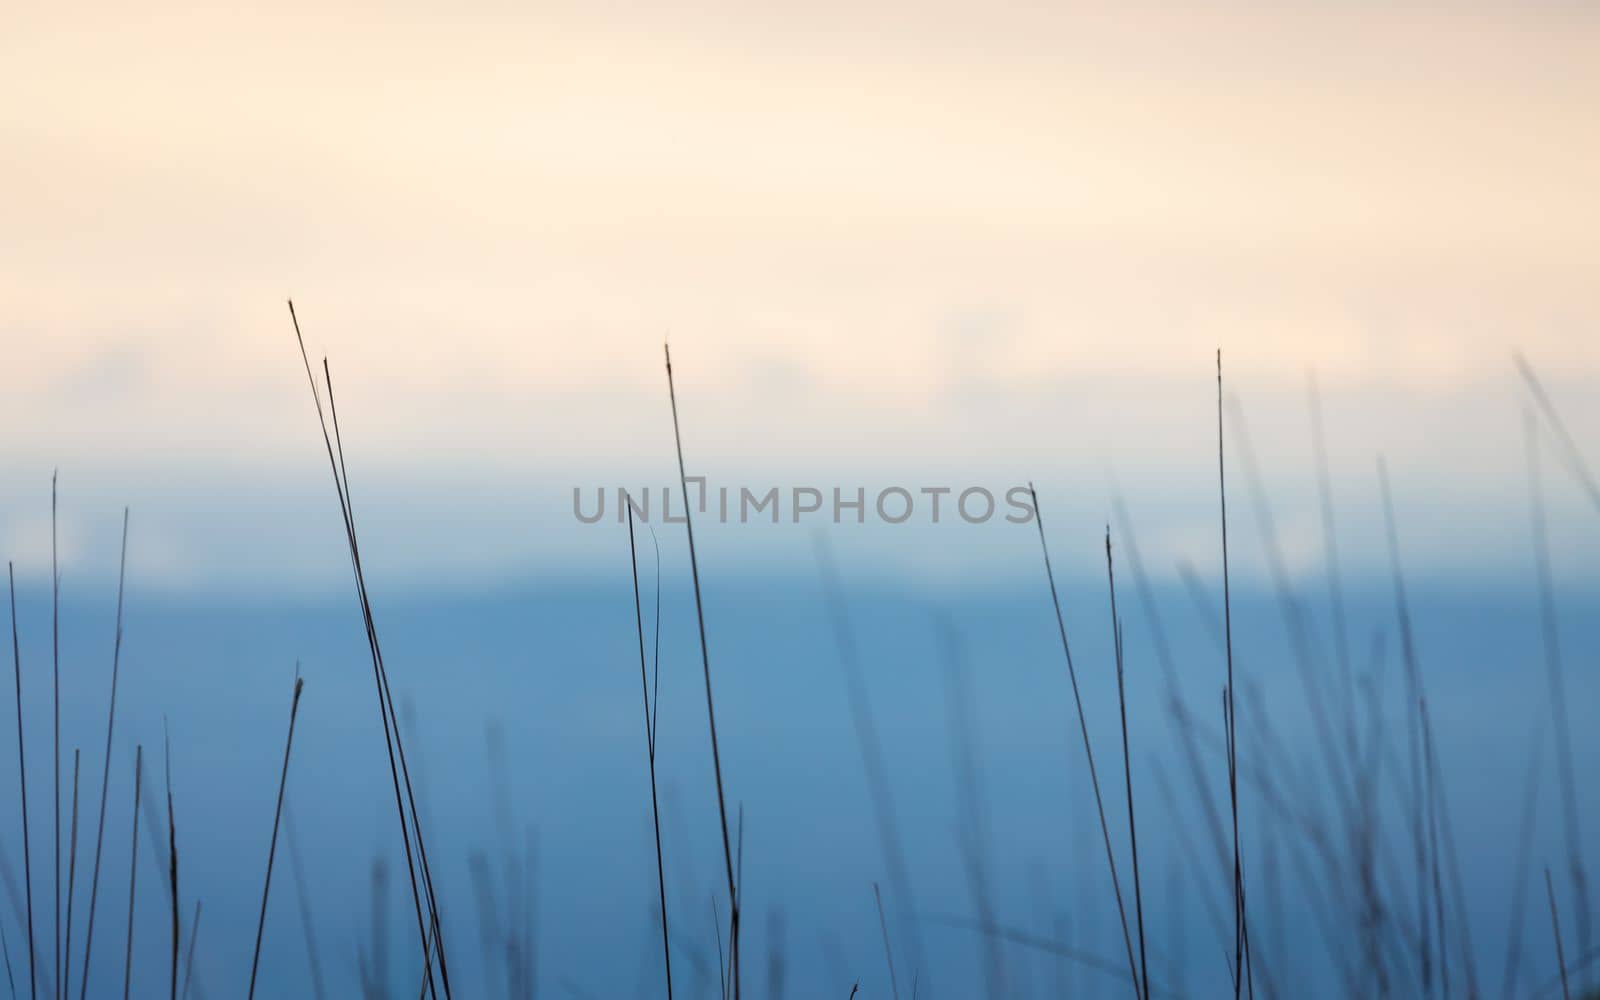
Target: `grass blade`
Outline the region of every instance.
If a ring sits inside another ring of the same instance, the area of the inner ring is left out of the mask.
[[[1107,526],[1105,538],[1107,569],[1122,742],[1125,770],[1125,781],[1133,875],[1137,932],[1139,944],[1140,973],[1139,981],[1145,1000],[1149,1000],[1150,992],[1138,847],[1132,786],[1124,677],[1124,650],[1122,625],[1117,613],[1116,596],[1110,533]]]
[[[112,740],[114,731],[122,636],[123,606],[129,515],[126,507],[124,512],[114,645],[99,814],[97,822],[96,843],[91,878],[88,916],[86,926],[83,965],[83,972],[80,978],[80,1000],[85,1000],[95,924],[97,894],[105,826],[105,817],[109,787]]]
[[[1525,422],[1525,445],[1527,454],[1531,525],[1538,591],[1542,645],[1546,668],[1565,839],[1567,848],[1568,872],[1574,896],[1580,951],[1587,950],[1591,934],[1587,873],[1583,857],[1583,838],[1580,827],[1569,712],[1548,533],[1537,429],[1530,414]]]
[[[24,849],[24,880],[26,888],[26,911],[30,998],[37,997],[36,981],[35,936],[32,901],[31,872],[30,823],[28,819],[27,770],[25,760],[20,664],[20,648],[17,618],[14,565],[8,563],[16,693],[19,773]]]
[[[267,862],[259,917],[247,997],[253,998],[257,977],[278,834],[282,816],[284,797],[298,707],[303,690],[303,678],[296,676],[294,684],[290,715],[274,817],[274,821]]]
[[[880,923],[880,929],[882,934],[886,961],[890,979],[893,1000],[899,1000],[899,995],[891,945],[880,892],[878,884],[873,882],[873,891]]]
[[[1571,1000],[1571,996],[1566,967],[1558,913],[1550,872],[1547,866],[1544,871],[1552,925],[1553,934],[1561,982],[1563,1000]]]
[[[61,836],[60,697],[60,609],[59,604],[60,578],[58,558],[57,474],[53,471],[51,483],[52,643],[52,669],[53,685],[52,706],[54,719],[53,746],[53,830],[54,880],[52,918],[54,942],[53,975],[57,984],[61,983]]]
[[[1136,998],[1142,996],[1138,967],[1135,956],[1106,815],[1078,683],[1042,521],[1042,513],[1036,492],[1031,481],[1028,487],[1035,515],[1051,598],[1072,691],[1099,820],[1129,966],[1130,981],[1133,985]]]
[[[181,934],[179,904],[179,871],[171,771],[170,738],[166,731],[164,719],[164,756],[166,791],[168,841],[169,853],[168,861],[171,932],[169,988],[169,1000],[177,1000],[179,951]]]
[[[653,826],[658,877],[658,888],[661,911],[663,956],[665,965],[666,991],[669,1000],[673,994],[671,971],[668,914],[665,887],[660,815],[656,774],[655,735],[646,661],[644,630],[642,620],[642,602],[639,584],[633,510],[631,502],[625,504],[628,510],[629,545],[639,649],[644,718],[651,794]],[[656,688],[659,694],[659,674]]]
[[[73,748],[73,774],[70,831],[69,835],[66,928],[63,956],[61,996],[70,996],[70,973],[74,899],[79,819],[79,793],[81,748]]]
[[[1236,743],[1236,712],[1231,620],[1231,593],[1229,573],[1225,460],[1225,437],[1223,427],[1223,383],[1220,348],[1216,353],[1218,470],[1224,608],[1224,638],[1227,679],[1225,693],[1228,728],[1227,736],[1229,789],[1232,826],[1234,906],[1235,910],[1234,985],[1235,1000],[1241,996],[1243,983],[1247,976],[1245,942],[1247,935],[1244,901],[1242,864],[1239,836],[1237,764],[1235,753]]]
[[[715,719],[714,703],[702,596],[692,524],[692,505],[688,501],[687,479],[669,347],[664,345],[665,363],[684,510],[706,695],[707,710],[728,892],[730,901],[729,964],[732,971],[731,995],[736,1000],[740,1000],[739,950],[740,910],[727,812]]]
[[[130,878],[124,976],[123,1000],[128,1000],[130,994],[133,947],[135,907],[137,876],[137,849],[139,825],[139,804],[142,785],[142,744],[136,747],[133,820],[130,853]]]
[[[429,936],[438,932],[438,912],[409,773],[406,764],[398,717],[395,711],[365,581],[356,532],[348,478],[328,365],[323,361],[324,382],[328,393],[328,409],[325,413],[292,300],[287,303],[312,396],[341,511],[348,550],[372,664],[394,795],[421,946],[427,949]],[[439,970],[447,999],[451,996],[442,938],[439,943]],[[426,924],[423,915],[423,892],[418,883],[417,870],[420,865],[426,889],[428,916]],[[413,833],[416,841],[416,856],[412,852]],[[401,789],[402,775],[405,786],[404,797]]]
[[[184,963],[185,969],[182,989],[179,995],[187,1000],[193,980],[194,971],[193,967],[201,915],[201,901],[197,899],[190,932],[189,942]]]

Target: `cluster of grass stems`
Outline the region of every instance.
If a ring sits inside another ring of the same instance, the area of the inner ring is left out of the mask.
[[[1266,711],[1236,698],[1222,358],[1216,362],[1216,433],[1221,616],[1199,574],[1185,567],[1184,581],[1219,645],[1220,729],[1209,728],[1178,695],[1178,672],[1124,503],[1114,502],[1121,539],[1167,689],[1166,707],[1202,814],[1204,836],[1177,836],[1193,870],[1220,879],[1227,905],[1200,893],[1218,935],[1234,999],[1298,995],[1294,973],[1251,937],[1264,906],[1248,891],[1240,801],[1247,796],[1289,836],[1298,885],[1327,945],[1344,996],[1575,996],[1597,963],[1551,570],[1540,457],[1545,437],[1600,513],[1600,486],[1533,367],[1516,359],[1530,398],[1526,442],[1533,548],[1565,849],[1563,876],[1580,949],[1567,960],[1557,878],[1543,866],[1555,974],[1526,992],[1524,929],[1542,741],[1529,756],[1502,974],[1495,991],[1480,976],[1411,618],[1388,468],[1378,464],[1405,694],[1403,756],[1392,744],[1372,670],[1358,675],[1349,641],[1320,399],[1313,379],[1309,394],[1333,640],[1331,665],[1312,642],[1306,607],[1294,592],[1241,412],[1234,411],[1234,439],[1250,484],[1262,544],[1312,725],[1314,773],[1294,763]],[[946,625],[953,754],[964,800],[958,838],[977,917],[931,918],[970,929],[982,940],[984,988],[992,999],[1012,993],[1001,944],[1040,950],[1097,971],[1139,1000],[1187,995],[1180,982],[1155,982],[1149,955],[1162,944],[1147,921],[1128,714],[1123,619],[1118,609],[1112,529],[1105,529],[1104,548],[1126,818],[1126,844],[1112,834],[1113,789],[1103,785],[1038,495],[1029,484],[1042,562],[1102,843],[1124,962],[1001,923],[991,900],[960,640]],[[78,893],[81,748],[73,748],[65,893],[61,877],[60,574],[56,554],[56,489],[52,478],[52,883],[36,888],[15,570],[9,572],[22,844],[22,894],[0,851],[20,940],[0,928],[7,982],[12,997],[106,996],[115,986],[91,978],[116,724],[128,528],[124,511],[103,760],[80,952],[74,956],[74,906]],[[416,934],[418,982],[402,984],[399,995],[452,999],[452,959],[418,805],[420,777],[409,760],[396,707],[368,593],[329,365],[313,368],[292,302],[289,309],[335,490],[370,660]],[[941,992],[923,939],[922,921],[861,659],[831,553],[819,535],[817,560],[892,905],[876,881],[870,885],[893,1000]],[[519,886],[531,900],[535,859],[531,832],[522,854],[512,844],[502,749],[490,734],[504,863],[498,874],[481,852],[470,858],[486,971],[501,965],[506,996],[530,998],[537,992],[534,914],[509,903]],[[725,884],[711,904],[716,943],[713,986],[723,1000],[741,1000],[747,976],[741,958],[743,805],[731,824],[692,511],[684,512]],[[634,501],[626,499],[627,522],[656,871],[663,992],[674,997],[673,949],[691,957],[703,985],[709,963],[681,939],[684,914],[669,915],[657,763],[661,653],[660,553],[653,530],[656,602],[647,634]],[[245,997],[255,996],[280,831],[287,843],[313,995],[324,1000],[329,994],[294,824],[285,803],[296,721],[304,684],[296,668]],[[166,987],[169,1000],[206,995],[194,962],[203,905],[196,897],[187,928],[180,919],[179,849],[169,741],[165,749]],[[134,749],[127,920],[120,992],[131,997],[135,951],[154,933],[135,921],[141,805],[152,836],[159,820],[143,792],[144,746]],[[373,864],[373,941],[359,956],[362,997],[387,997],[387,866]],[[1404,809],[1405,858],[1380,831],[1380,774],[1386,772]],[[688,496],[682,428],[669,348],[666,375],[680,486]],[[1180,809],[1171,779],[1159,766],[1153,776],[1175,822]],[[1293,792],[1319,784],[1327,788],[1335,813]],[[1249,720],[1245,743],[1260,750],[1257,760],[1241,752],[1240,719]],[[837,995],[856,997],[860,980],[852,976]],[[495,896],[496,874],[509,893],[505,908]],[[1383,656],[1381,634],[1374,641],[1373,671]],[[1198,857],[1207,839],[1215,853],[1209,864]],[[1226,809],[1212,790],[1224,781]],[[1269,877],[1278,857],[1266,845]],[[782,990],[777,971],[767,991]]]

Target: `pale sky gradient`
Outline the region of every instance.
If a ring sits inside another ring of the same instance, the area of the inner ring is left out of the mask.
[[[1372,456],[1381,449],[1432,498],[1491,517],[1522,510],[1520,397],[1508,359],[1521,349],[1546,373],[1581,441],[1600,427],[1600,16],[1585,4],[1513,4],[1399,11],[1375,4],[1212,5],[1208,10],[1056,5],[1007,12],[986,4],[449,5],[336,3],[197,8],[162,4],[36,5],[7,14],[0,60],[0,328],[9,377],[0,399],[0,541],[29,564],[50,467],[67,470],[86,552],[102,544],[124,498],[156,525],[149,558],[179,578],[299,572],[294,516],[330,505],[282,299],[296,297],[314,349],[330,353],[373,506],[401,518],[414,569],[459,557],[459,569],[524,567],[570,525],[562,516],[572,482],[662,481],[668,472],[659,351],[664,335],[676,344],[697,463],[728,475],[775,479],[1034,478],[1078,489],[1089,521],[1101,518],[1111,476],[1162,513],[1185,506],[1172,492],[1205,487],[1210,352],[1220,346],[1274,469],[1305,465],[1304,373],[1320,373],[1340,475],[1370,494]],[[471,537],[489,505],[518,540]],[[1153,512],[1151,530],[1184,539],[1200,529]],[[1418,547],[1448,563],[1445,537]]]

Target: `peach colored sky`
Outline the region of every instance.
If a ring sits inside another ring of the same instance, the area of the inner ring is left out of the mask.
[[[1518,405],[1507,359],[1520,348],[1558,383],[1578,430],[1599,425],[1600,17],[1576,3],[1396,10],[1369,4],[1214,5],[1208,10],[1057,5],[1017,12],[976,4],[703,4],[680,6],[334,4],[196,8],[158,3],[14,10],[0,39],[0,331],[11,376],[0,398],[3,542],[27,549],[39,480],[61,464],[97,504],[125,496],[158,508],[191,487],[225,498],[318,489],[307,408],[281,300],[296,296],[315,349],[329,351],[379,489],[445,493],[432,469],[544,497],[582,473],[607,479],[661,456],[659,342],[670,333],[692,396],[701,462],[774,471],[791,457],[811,474],[903,463],[906,472],[961,465],[1123,481],[1163,489],[1188,480],[1215,346],[1261,411],[1269,450],[1283,413],[1303,422],[1304,371],[1315,367],[1362,476],[1374,451],[1514,505],[1520,495]],[[1299,423],[1281,433],[1286,454],[1305,450]],[[206,563],[173,538],[174,566]],[[1500,444],[1505,461],[1477,462],[1484,441]]]

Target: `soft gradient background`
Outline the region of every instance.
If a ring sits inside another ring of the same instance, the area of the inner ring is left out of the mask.
[[[347,558],[284,298],[294,296],[310,347],[333,368],[368,564],[399,687],[415,703],[441,834],[459,856],[494,839],[482,727],[499,719],[516,775],[516,821],[540,828],[545,987],[612,995],[654,980],[648,827],[622,529],[573,521],[572,488],[665,486],[675,479],[660,343],[672,340],[690,469],[732,486],[1038,485],[1087,659],[1107,671],[1100,538],[1120,496],[1184,662],[1185,689],[1209,720],[1221,663],[1177,567],[1217,584],[1214,350],[1223,349],[1234,410],[1234,559],[1245,667],[1293,739],[1306,739],[1257,517],[1269,508],[1289,579],[1329,645],[1308,385],[1319,385],[1356,649],[1396,648],[1374,460],[1389,462],[1435,708],[1486,963],[1499,967],[1513,823],[1530,735],[1549,722],[1529,523],[1525,416],[1532,401],[1511,359],[1525,354],[1590,457],[1600,428],[1600,20],[1586,4],[1480,4],[1441,9],[1322,4],[996,8],[980,5],[157,4],[15,8],[0,31],[0,552],[17,564],[31,760],[46,760],[50,473],[61,469],[65,745],[81,745],[96,790],[121,506],[131,505],[128,705],[113,760],[172,725],[179,818],[209,926],[196,959],[216,993],[246,958],[284,704],[296,657],[311,680],[292,797],[320,888],[328,967],[349,982],[367,927],[366,864],[395,847]],[[1048,932],[1071,910],[1098,951],[1116,955],[1098,882],[1099,875],[1032,526],[827,528],[862,639],[929,910],[971,912],[950,825],[968,810],[954,796],[935,618],[952,615],[969,643],[995,802],[991,843],[1008,921]],[[725,680],[733,793],[751,807],[752,949],[785,939],[791,990],[883,990],[867,882],[883,876],[806,525],[701,527],[713,654]],[[717,859],[681,528],[658,526],[667,581],[664,768],[685,824],[668,838],[690,931],[706,938]],[[1594,764],[1597,514],[1545,431],[1542,449],[1557,595],[1582,767]],[[1214,939],[1156,833],[1156,894],[1169,905],[1172,979],[1225,982]],[[1127,598],[1136,730],[1177,773],[1141,605]],[[274,909],[280,996],[300,995],[304,953],[286,883]],[[958,996],[981,964],[972,938],[954,934],[942,980]],[[1285,952],[1319,970],[1313,924],[1282,919]],[[413,974],[396,894],[395,980]],[[1559,815],[1547,796],[1540,829],[1557,864]],[[472,914],[464,861],[453,891]]]

